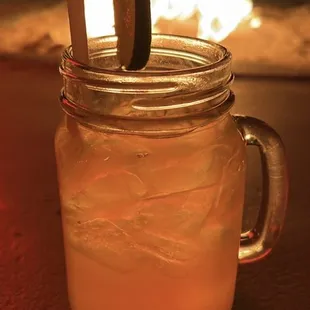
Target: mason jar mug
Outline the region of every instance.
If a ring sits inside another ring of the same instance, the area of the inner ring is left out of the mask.
[[[73,310],[230,310],[233,301],[238,263],[251,262],[264,257],[270,252],[281,231],[287,200],[287,173],[283,145],[277,133],[262,121],[249,117],[231,115],[229,111],[234,102],[234,95],[229,88],[234,78],[231,71],[231,54],[222,46],[206,41],[176,36],[154,35],[150,59],[145,71],[120,71],[117,59],[117,37],[96,38],[90,41],[90,65],[77,62],[73,57],[71,47],[64,52],[60,70],[65,84],[61,94],[61,106],[64,112],[55,139],[67,272],[69,298]],[[261,153],[265,192],[256,227],[241,237],[241,230],[245,191],[246,145],[256,145]]]

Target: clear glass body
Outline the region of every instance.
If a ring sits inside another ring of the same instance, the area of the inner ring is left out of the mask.
[[[147,68],[140,72],[123,72],[117,68],[116,37],[94,39],[90,45],[91,62],[89,66],[78,63],[72,57],[70,49],[65,52],[60,70],[65,80],[61,100],[64,116],[56,134],[55,144],[58,172],[70,302],[73,310],[230,310],[233,300],[238,260],[252,261],[268,254],[281,226],[284,213],[280,206],[287,199],[284,188],[285,174],[282,147],[279,139],[271,129],[257,120],[232,117],[228,112],[235,99],[229,88],[232,78],[230,67],[231,56],[227,50],[217,44],[187,38],[157,35],[153,37],[151,57]],[[252,144],[261,145],[265,168],[278,174],[276,179],[271,176],[266,208],[262,209],[260,224],[247,236],[243,235],[242,245],[239,249],[245,184],[245,145]]]
[[[122,309],[135,310],[140,309],[159,310],[195,310],[205,309],[229,310],[232,304],[237,268],[244,194],[245,146],[231,117],[227,116],[192,132],[172,138],[159,139],[133,135],[109,134],[80,126],[67,116],[59,128],[56,138],[56,150],[61,188],[62,211],[70,298],[73,309],[80,310]]]

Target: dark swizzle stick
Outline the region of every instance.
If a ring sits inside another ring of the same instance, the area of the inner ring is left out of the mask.
[[[114,0],[115,24],[116,35],[118,36],[118,57],[121,65],[127,70],[140,70],[145,67],[149,59],[151,48],[151,34],[152,30],[151,15],[151,5],[150,0]]]

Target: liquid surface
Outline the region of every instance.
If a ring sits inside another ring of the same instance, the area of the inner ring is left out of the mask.
[[[229,117],[213,124],[179,137],[160,139],[97,132],[75,124],[71,119],[67,119],[59,128],[56,138],[56,149],[62,206],[63,225],[65,240],[69,295],[73,310],[121,310],[229,310],[232,304],[238,260],[238,254],[244,193],[244,145],[233,121]]]

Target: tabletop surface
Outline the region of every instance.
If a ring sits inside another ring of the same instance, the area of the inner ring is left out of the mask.
[[[0,126],[0,136],[2,144],[0,154],[0,310],[68,310],[59,202],[53,145],[53,135],[60,115],[57,98],[61,83],[56,66],[23,61],[2,60],[0,64],[1,119]],[[291,180],[289,205],[286,223],[280,240],[270,257],[259,263],[241,266],[239,270],[235,306],[235,310],[310,310],[310,232],[309,228],[310,214],[309,203],[310,199],[309,146],[308,132],[310,132],[310,81],[243,79],[236,80],[234,87],[237,99],[233,112],[258,117],[267,122],[279,132],[286,146]],[[247,200],[253,211],[260,192],[257,186],[257,173],[254,168],[256,159],[251,158],[250,163]]]

